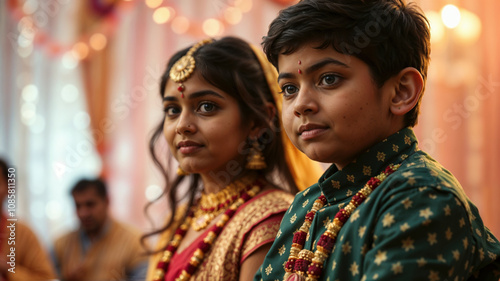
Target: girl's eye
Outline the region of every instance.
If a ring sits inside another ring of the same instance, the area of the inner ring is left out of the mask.
[[[339,82],[340,77],[336,75],[331,74],[327,74],[322,77],[320,83],[322,85],[333,85]]]
[[[209,113],[214,111],[218,108],[217,107],[214,103],[208,102],[203,102],[199,105],[198,110],[199,112],[204,113]]]
[[[167,116],[171,117],[179,114],[180,113],[180,109],[178,107],[172,106],[168,106],[164,108],[164,112],[165,112]]]
[[[298,92],[298,88],[292,85],[284,85],[281,92],[285,97],[288,96],[295,94]]]

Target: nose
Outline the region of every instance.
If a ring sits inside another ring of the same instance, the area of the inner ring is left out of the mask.
[[[294,115],[298,117],[304,115],[313,114],[318,111],[318,105],[317,96],[314,90],[310,89],[306,87],[302,87],[296,97],[294,103]]]
[[[185,110],[181,114],[178,119],[178,120],[176,128],[176,133],[180,135],[186,135],[195,133],[197,129],[193,121],[192,122],[192,117],[190,113]]]
[[[81,206],[77,208],[77,214],[80,219],[85,219],[91,216],[91,212],[90,209],[84,206]]]

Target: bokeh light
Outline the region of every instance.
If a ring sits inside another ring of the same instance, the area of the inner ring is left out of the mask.
[[[27,0],[24,4],[22,9],[24,13],[30,15],[28,14],[33,14],[38,8],[38,1],[36,0]]]
[[[21,106],[21,116],[23,123],[25,123],[27,125],[31,125],[32,121],[33,122],[36,115],[36,106],[34,103],[26,102]]]
[[[239,23],[242,19],[242,13],[240,9],[233,7],[228,7],[224,12],[224,17],[226,21],[230,24],[235,25]]]
[[[17,48],[17,52],[20,57],[25,58],[31,55],[33,51],[33,45],[30,45],[26,47],[19,47]]]
[[[163,191],[161,187],[157,185],[151,185],[147,187],[145,191],[145,196],[148,201],[153,201],[159,197],[162,193]]]
[[[61,93],[62,100],[69,103],[73,102],[77,100],[79,96],[79,92],[77,87],[75,85],[71,84],[68,84],[63,87]]]
[[[222,23],[218,20],[211,18],[212,19],[208,19],[203,22],[202,28],[205,34],[212,37],[218,35],[222,33],[223,28]]]
[[[45,207],[45,213],[48,218],[52,220],[56,220],[60,218],[62,213],[62,210],[61,203],[55,200],[50,200]]]
[[[163,0],[146,0],[145,3],[147,7],[148,5],[148,7],[153,9],[156,8],[162,4]]]
[[[165,23],[171,18],[170,11],[167,7],[161,7],[157,9],[156,9],[153,15],[153,19],[157,24],[161,24]]]
[[[78,59],[81,60],[85,59],[88,56],[89,52],[89,48],[87,44],[83,42],[78,42],[73,46],[72,51],[73,56]]]
[[[38,88],[36,85],[30,84],[28,85],[26,85],[22,90],[22,97],[25,102],[34,102],[37,100],[39,93]]]
[[[475,14],[465,9],[461,9],[461,20],[457,27],[453,30],[459,40],[465,43],[472,43],[478,40],[481,33],[482,26],[480,18]]]
[[[62,64],[65,68],[69,69],[73,69],[77,67],[78,63],[78,62],[77,58],[73,55],[71,51],[67,51],[62,57]]]
[[[239,8],[243,13],[249,12],[252,8],[253,4],[252,0],[235,0],[234,2],[234,6]]]
[[[450,4],[448,4],[442,8],[441,13],[442,20],[445,26],[451,29],[452,29],[458,26],[460,22],[461,18],[460,10],[454,5]]]
[[[107,39],[105,35],[101,33],[96,33],[91,36],[89,41],[91,48],[98,51],[103,49],[106,47],[107,43]]]

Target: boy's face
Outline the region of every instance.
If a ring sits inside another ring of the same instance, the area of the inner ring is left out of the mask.
[[[333,48],[321,49],[315,49],[316,44],[308,44],[291,54],[279,56],[278,64],[279,68],[279,76],[278,81],[283,93],[283,122],[285,130],[294,145],[312,159],[320,162],[335,163],[339,169],[350,163],[361,153],[398,130],[399,124],[390,111],[391,98],[394,91],[393,83],[386,82],[381,88],[377,87],[372,78],[368,65],[356,57],[346,55],[336,52]]]

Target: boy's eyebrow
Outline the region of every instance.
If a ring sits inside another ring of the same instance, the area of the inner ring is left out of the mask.
[[[312,65],[305,70],[305,74],[309,74],[329,64],[334,64],[345,68],[349,68],[350,67],[346,64],[338,60],[331,58],[327,58],[325,59]]]
[[[213,96],[217,97],[221,99],[225,99],[223,96],[213,91],[209,90],[203,90],[205,91],[201,91],[193,93],[187,96],[188,99],[194,99],[206,96]],[[163,97],[163,102],[168,101],[178,101],[178,98],[174,96],[165,96],[167,97]]]
[[[350,67],[346,64],[338,60],[331,58],[327,58],[314,64],[310,66],[305,70],[305,74],[309,74],[320,69],[326,65],[330,64],[334,64],[345,68],[349,68]],[[296,75],[291,73],[285,72],[278,74],[278,81],[282,79],[289,78],[294,78],[295,76]]]

